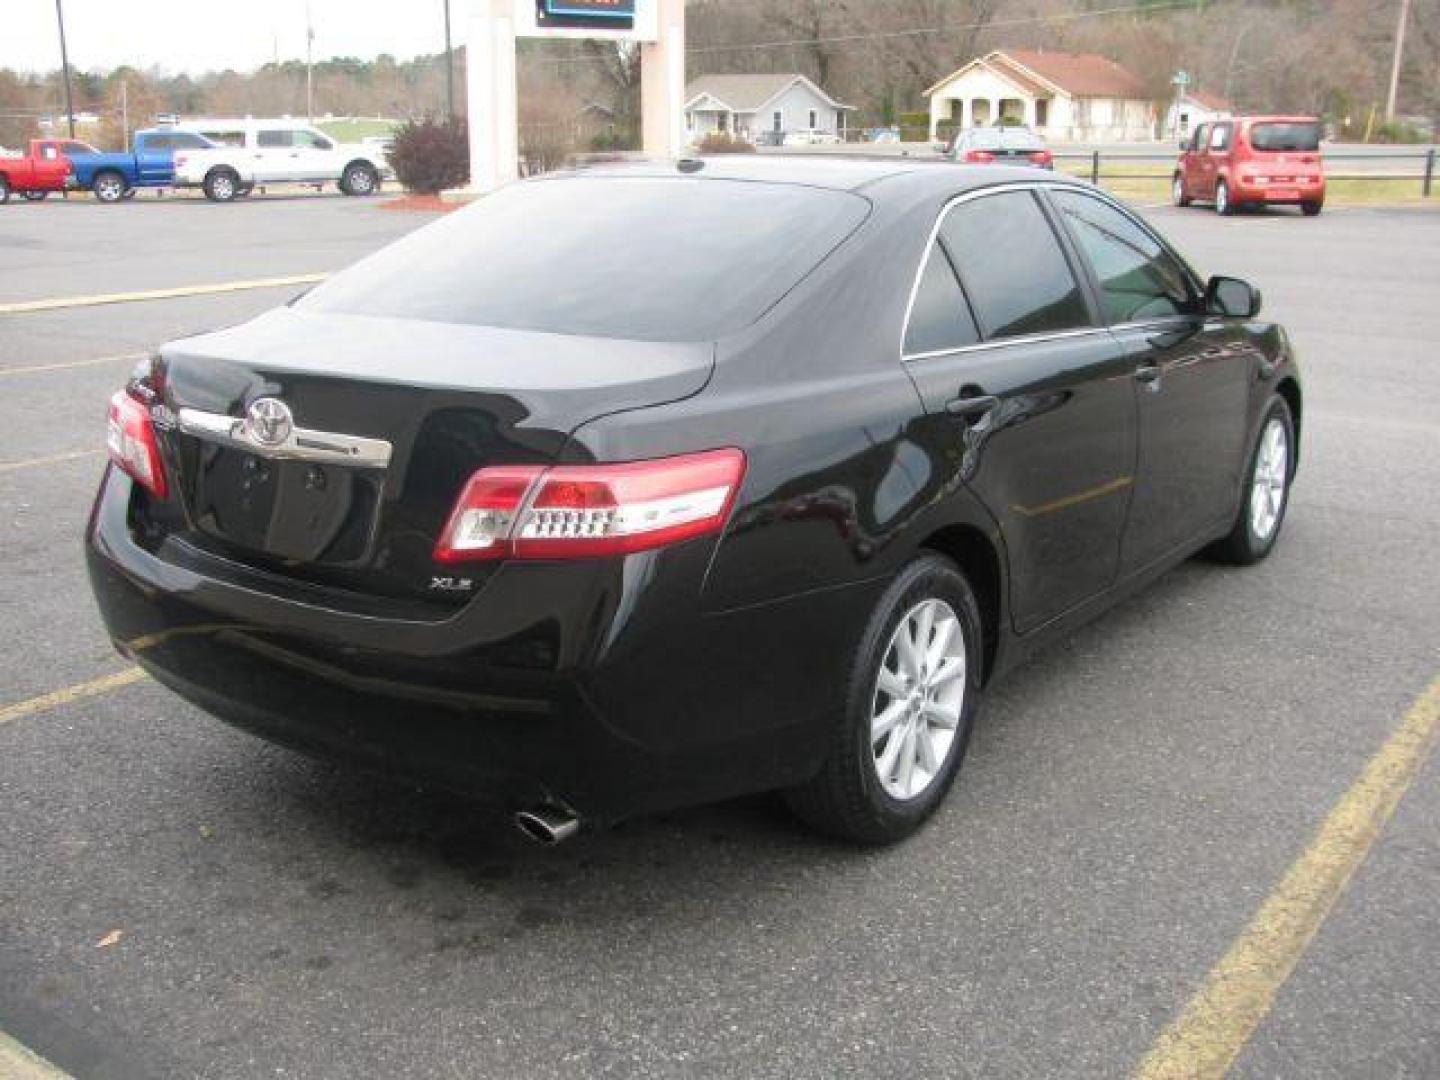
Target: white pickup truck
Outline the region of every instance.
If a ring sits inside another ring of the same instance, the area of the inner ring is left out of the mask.
[[[200,187],[211,201],[226,202],[250,192],[256,185],[291,183],[317,184],[333,181],[346,195],[365,196],[379,192],[383,180],[392,175],[383,153],[373,145],[341,144],[310,125],[292,120],[248,120],[229,122],[212,122],[195,128],[222,145],[212,149],[185,150],[175,153],[175,181],[177,187]]]

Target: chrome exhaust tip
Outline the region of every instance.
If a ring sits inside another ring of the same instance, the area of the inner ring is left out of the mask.
[[[512,817],[517,827],[525,836],[545,846],[555,846],[575,835],[580,829],[580,819],[569,811],[554,807],[544,806],[528,810],[517,811]]]

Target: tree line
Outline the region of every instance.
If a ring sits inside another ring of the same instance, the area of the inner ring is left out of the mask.
[[[688,0],[688,72],[799,72],[814,79],[836,98],[856,107],[854,126],[890,125],[904,112],[925,109],[924,89],[977,55],[1003,46],[1103,53],[1135,72],[1158,103],[1171,97],[1173,73],[1187,70],[1194,87],[1229,99],[1239,110],[1319,113],[1350,138],[1380,130],[1375,120],[1385,101],[1400,0]],[[73,73],[75,108],[101,117],[97,140],[112,146],[157,115],[306,115],[305,63],[292,60],[264,64],[251,71],[177,72],[129,67]],[[639,50],[594,42],[526,41],[520,44],[521,122],[528,142],[603,142],[619,147],[635,144],[638,122]],[[446,112],[446,61],[453,63],[458,108],[464,109],[464,60],[462,48],[448,59],[442,52],[410,59],[333,57],[314,64],[312,86],[315,114],[410,117]],[[1398,99],[1400,114],[1440,122],[1440,0],[1412,0]],[[64,115],[60,72],[24,73],[0,68],[0,145],[15,146],[34,134],[40,117]]]

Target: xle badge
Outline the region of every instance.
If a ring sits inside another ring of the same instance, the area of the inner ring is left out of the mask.
[[[431,591],[454,592],[468,592],[474,589],[474,581],[469,578],[460,578],[444,576],[431,577],[429,588]]]

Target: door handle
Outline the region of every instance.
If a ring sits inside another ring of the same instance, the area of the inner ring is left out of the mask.
[[[1000,403],[997,397],[989,395],[959,397],[946,402],[946,410],[949,415],[960,418],[982,417],[998,407]]]
[[[1159,365],[1153,364],[1145,364],[1135,368],[1134,377],[1139,383],[1150,385],[1158,382],[1162,373]]]

